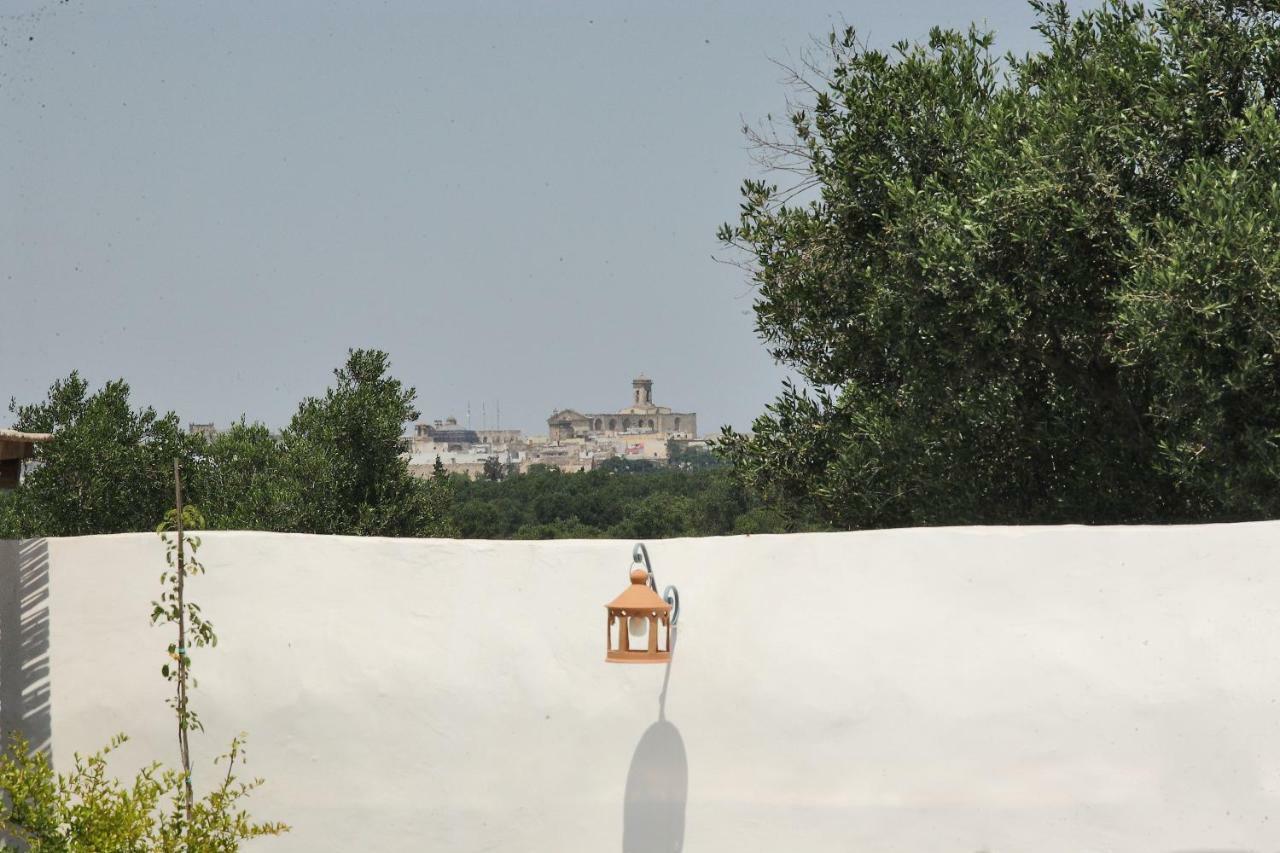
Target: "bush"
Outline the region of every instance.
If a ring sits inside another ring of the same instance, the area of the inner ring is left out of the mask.
[[[32,853],[154,853],[229,853],[239,850],[241,842],[256,837],[281,834],[289,828],[282,823],[253,823],[239,802],[263,782],[259,779],[242,783],[234,774],[236,762],[244,763],[243,739],[234,739],[228,752],[214,761],[227,766],[217,787],[194,804],[189,825],[186,820],[181,773],[156,763],[140,770],[128,787],[107,773],[107,756],[128,740],[120,734],[105,748],[84,758],[77,753],[71,773],[56,775],[45,752],[31,752],[21,735],[14,737],[7,752],[0,757],[0,789],[5,795],[0,806],[0,828],[11,837],[0,841],[0,850],[13,850],[15,840]]]

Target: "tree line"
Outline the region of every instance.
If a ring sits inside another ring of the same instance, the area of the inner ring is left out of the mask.
[[[490,466],[489,477],[473,482],[463,475],[448,475],[439,463],[433,476],[421,479],[409,473],[404,425],[418,418],[414,389],[391,376],[388,354],[374,350],[352,350],[323,395],[306,398],[280,434],[243,419],[211,440],[183,430],[177,414],[131,405],[129,384],[117,379],[94,391],[78,372],[55,382],[42,402],[10,406],[17,430],[54,433],[54,441],[38,446],[37,461],[16,491],[0,494],[0,538],[80,535],[151,530],[173,501],[173,459],[180,460],[188,500],[199,506],[208,528],[378,536],[461,536],[471,538],[643,538],[785,531],[796,526],[751,497],[723,464],[708,454],[677,451],[669,468],[618,459],[588,472],[564,472],[538,465],[526,474],[512,474],[500,465]]]
[[[122,380],[110,381],[94,392],[77,372],[53,384],[43,402],[10,406],[17,430],[54,433],[54,441],[37,446],[37,463],[16,490],[0,496],[0,538],[79,535],[151,530],[173,502],[173,460],[180,460],[188,500],[200,506],[209,529],[247,529],[352,535],[433,536],[452,534],[454,527],[449,511],[452,489],[446,480],[413,478],[401,454],[407,447],[402,426],[420,415],[413,406],[416,391],[390,376],[388,354],[374,350],[352,350],[324,395],[303,399],[287,427],[275,436],[263,425],[242,420],[210,441],[183,430],[176,414],[131,406],[129,385]]]
[[[660,467],[651,462],[610,459],[592,471],[566,472],[544,466],[533,466],[527,473],[494,480],[458,480],[453,515],[457,531],[466,538],[496,539],[603,538],[640,539],[785,532],[814,526],[814,522],[797,522],[767,506],[747,492],[723,463],[686,468]]]

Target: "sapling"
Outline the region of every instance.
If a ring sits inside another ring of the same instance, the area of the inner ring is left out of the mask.
[[[199,717],[189,706],[188,690],[198,685],[190,676],[191,664],[188,642],[195,647],[216,646],[217,638],[212,624],[203,617],[199,605],[185,600],[185,581],[188,576],[202,574],[205,570],[196,555],[202,540],[185,532],[203,527],[204,519],[194,505],[183,506],[180,464],[174,460],[175,507],[156,528],[165,544],[168,569],[159,577],[163,588],[159,600],[152,602],[151,624],[163,623],[177,626],[177,641],[168,645],[167,653],[170,660],[162,666],[162,676],[175,685],[175,695],[167,701],[175,709],[179,751],[184,783],[186,816],[189,823],[194,799],[191,777],[189,734],[192,729],[204,730]]]
[[[152,604],[151,623],[174,625],[178,638],[167,646],[169,659],[160,670],[176,691],[167,702],[175,711],[181,768],[165,769],[158,761],[141,770],[128,786],[107,773],[107,755],[128,740],[123,734],[115,736],[108,747],[87,757],[76,754],[71,772],[57,775],[46,752],[32,751],[20,732],[13,735],[7,752],[0,756],[0,851],[17,841],[30,853],[102,853],[107,850],[152,853],[236,853],[244,840],[287,832],[288,825],[276,822],[253,822],[239,803],[264,781],[241,781],[233,774],[237,763],[245,763],[244,734],[233,739],[228,752],[213,761],[226,766],[213,789],[198,801],[194,796],[188,734],[204,727],[189,703],[189,690],[198,684],[191,676],[190,648],[216,645],[217,635],[197,604],[186,599],[185,578],[205,572],[196,556],[201,540],[188,532],[204,525],[197,507],[182,505],[180,470],[175,462],[175,505],[157,529],[166,545],[167,570],[161,575],[162,593]]]

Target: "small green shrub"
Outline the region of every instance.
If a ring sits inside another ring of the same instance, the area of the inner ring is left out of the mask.
[[[31,853],[234,853],[246,839],[285,833],[290,828],[281,822],[254,822],[240,804],[263,780],[241,781],[235,776],[236,763],[245,763],[244,734],[233,739],[228,752],[213,761],[226,764],[215,787],[201,799],[195,799],[188,739],[190,731],[204,729],[188,702],[188,689],[197,685],[190,674],[190,648],[217,645],[212,624],[205,619],[200,607],[187,598],[186,580],[205,571],[195,556],[201,540],[188,532],[203,526],[203,517],[195,505],[183,504],[179,461],[174,461],[175,505],[157,529],[165,545],[167,569],[161,576],[162,594],[152,604],[151,621],[176,628],[176,642],[169,643],[161,675],[175,687],[175,696],[168,701],[177,718],[180,769],[170,769],[157,762],[139,771],[129,787],[107,772],[107,756],[128,740],[124,734],[117,735],[107,747],[85,758],[77,753],[71,773],[56,775],[45,752],[33,752],[25,739],[16,734],[0,760],[0,850],[25,850]]]
[[[281,823],[254,823],[240,804],[263,780],[241,781],[234,773],[237,763],[244,764],[244,740],[235,738],[228,752],[214,761],[226,766],[217,787],[194,803],[188,823],[181,773],[155,763],[139,771],[129,786],[107,772],[107,756],[128,739],[118,734],[106,748],[86,757],[77,754],[70,774],[55,773],[45,752],[31,752],[24,738],[16,735],[0,760],[0,829],[10,837],[0,839],[0,850],[26,850],[37,853],[234,853],[246,839],[284,833],[289,828]]]

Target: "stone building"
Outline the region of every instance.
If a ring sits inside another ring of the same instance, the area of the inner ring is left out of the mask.
[[[480,443],[495,447],[503,447],[524,441],[522,431],[518,429],[490,429],[482,428],[476,431]]]
[[[522,431],[517,429],[489,429],[483,428],[476,430],[458,424],[456,418],[450,417],[443,420],[436,420],[433,424],[419,423],[415,424],[413,438],[417,442],[430,442],[449,445],[463,445],[480,444],[494,446],[504,446],[522,441]]]
[[[415,425],[413,440],[414,448],[418,449],[424,445],[433,445],[443,449],[457,451],[481,443],[480,439],[476,432],[468,427],[460,425],[453,416],[443,420],[437,420],[431,425],[420,423]]]
[[[215,440],[220,432],[213,422],[205,423],[199,423],[189,422],[188,431],[189,435],[200,435],[204,437],[206,441],[211,442]]]
[[[495,460],[509,470],[524,473],[534,466],[550,466],[566,471],[592,470],[610,458],[646,461],[661,465],[667,463],[670,440],[680,445],[697,439],[696,413],[676,412],[652,402],[652,380],[642,376],[632,381],[632,398],[628,406],[615,412],[586,414],[570,409],[559,410],[548,419],[548,436],[523,436],[519,430],[471,429],[452,418],[414,425],[407,459],[411,473],[423,477],[431,477],[437,458],[446,471],[474,477],[483,476],[485,464]]]
[[[697,437],[696,413],[674,411],[668,407],[653,404],[652,394],[653,381],[643,376],[632,380],[632,399],[630,405],[616,412],[604,413],[581,413],[572,409],[563,409],[552,414],[547,421],[549,439],[554,442],[576,437],[653,434],[683,437]]]

